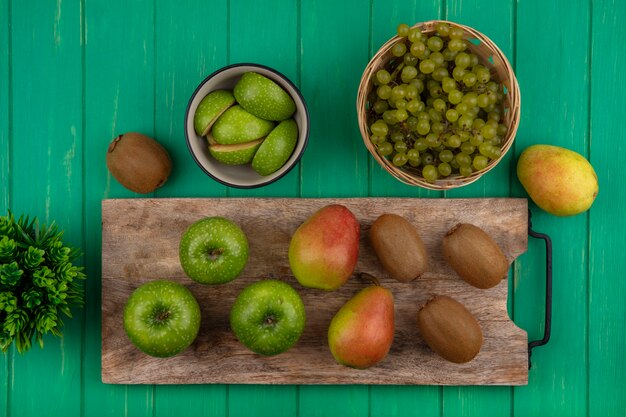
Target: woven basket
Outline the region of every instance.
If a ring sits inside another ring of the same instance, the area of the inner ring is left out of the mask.
[[[511,147],[519,124],[520,114],[520,95],[519,86],[510,63],[500,49],[486,36],[470,27],[447,21],[439,20],[434,20],[414,25],[427,35],[435,32],[437,24],[443,22],[463,30],[468,44],[468,50],[477,55],[484,66],[491,70],[492,79],[505,86],[505,97],[503,103],[503,122],[508,128],[507,136],[503,138],[501,150],[502,154],[498,159],[490,161],[484,169],[477,171],[466,177],[458,176],[452,176],[440,179],[433,183],[429,183],[422,177],[408,169],[396,167],[389,160],[379,155],[374,144],[370,141],[370,134],[368,130],[367,113],[370,105],[368,98],[374,85],[372,78],[378,70],[383,68],[388,61],[393,58],[391,51],[392,47],[397,43],[406,41],[397,35],[385,43],[372,58],[368,64],[362,76],[358,91],[357,104],[357,111],[359,127],[366,147],[380,165],[400,181],[410,185],[415,185],[434,190],[445,190],[460,187],[474,182],[497,165]]]

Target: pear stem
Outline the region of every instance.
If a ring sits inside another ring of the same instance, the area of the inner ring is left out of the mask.
[[[380,286],[380,283],[378,279],[374,276],[366,272],[361,272],[360,274],[360,278],[371,282],[372,284],[376,286]]]

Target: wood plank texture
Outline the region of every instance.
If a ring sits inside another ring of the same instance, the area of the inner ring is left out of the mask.
[[[10,145],[11,125],[11,77],[12,52],[10,39],[11,33],[9,1],[0,3],[0,57],[3,57],[0,61],[0,213],[4,214],[9,207],[10,203],[10,165],[11,149]]]
[[[302,73],[301,90],[307,101],[311,119],[317,121],[311,124],[311,138],[302,159],[302,174],[301,195],[307,197],[330,196],[365,196],[368,189],[368,172],[366,152],[356,124],[355,98],[361,72],[368,60],[368,47],[363,41],[355,45],[351,40],[355,34],[368,34],[369,10],[356,0],[341,2],[342,13],[338,13],[336,2],[329,0],[303,0],[301,5],[303,18],[301,23],[302,43],[301,69]],[[319,45],[329,45],[333,48],[320,48]]]
[[[297,2],[284,2],[281,8],[280,22],[275,24],[257,25],[260,20],[270,22],[276,18],[276,10],[263,2],[250,2],[246,0],[230,0],[230,27],[229,37],[230,63],[254,63],[268,66],[280,72],[288,78],[298,86],[300,70],[299,66],[300,62],[298,37],[299,21],[299,11]],[[264,187],[246,190],[233,188],[229,190],[229,196],[236,197],[254,197],[258,196],[275,197],[294,197],[298,195],[300,184],[299,165],[281,179]],[[267,53],[266,45],[272,45],[273,53]]]
[[[482,1],[474,4],[459,0],[453,0],[446,3],[446,19],[468,25],[480,31],[490,38],[503,52],[513,63],[514,41],[515,34],[513,25],[514,3],[495,0]],[[510,410],[510,406],[513,396],[513,388],[505,387],[445,387],[443,395],[444,415],[455,416],[478,416],[485,417],[506,415]],[[509,183],[505,179],[509,178],[509,174],[514,160],[514,153],[511,149],[503,158],[495,168],[475,182],[461,188],[449,190],[444,192],[445,197],[459,198],[466,197],[501,197],[509,195]],[[509,294],[513,293],[512,279],[509,279]],[[511,315],[510,304],[507,309]],[[509,297],[510,302],[514,297]]]
[[[626,269],[626,265],[621,249],[626,223],[622,214],[626,201],[626,190],[619,174],[620,170],[626,165],[626,151],[623,141],[622,119],[626,111],[626,106],[623,100],[611,100],[611,109],[603,109],[603,103],[617,91],[622,91],[626,86],[626,80],[618,75],[626,63],[626,56],[621,48],[613,49],[613,39],[623,39],[626,34],[623,19],[626,14],[626,3],[614,0],[592,1],[591,43],[590,70],[593,77],[591,81],[590,114],[591,135],[590,139],[590,158],[596,169],[600,184],[600,192],[589,216],[589,290],[588,307],[589,361],[588,365],[589,383],[589,406],[588,415],[594,417],[623,415],[626,408],[626,398],[623,388],[626,384],[626,361],[624,343],[626,339],[626,302],[626,283],[622,278]]]
[[[526,250],[526,200],[472,200],[358,199],[126,199],[103,201],[103,381],[111,383],[204,383],[407,384],[526,384],[526,334],[509,321],[506,313],[507,281],[488,291],[475,289],[458,279],[442,258],[440,240],[450,228],[459,222],[471,222],[482,227],[495,238],[510,261]],[[336,292],[329,293],[298,287],[307,308],[307,327],[297,347],[277,357],[263,358],[251,353],[234,338],[228,326],[229,307],[243,287],[257,280],[272,277],[283,279],[293,284],[286,255],[290,237],[298,226],[315,210],[333,202],[347,205],[360,220],[363,230],[357,271],[368,271],[380,277],[386,277],[367,241],[368,226],[382,213],[391,212],[403,215],[419,229],[429,253],[432,270],[410,285],[386,281],[385,285],[394,292],[397,310],[396,339],[389,357],[377,367],[361,371],[352,370],[335,364],[324,343],[328,322],[343,303],[364,285],[356,278]],[[121,316],[125,302],[133,289],[146,281],[167,276],[188,286],[201,302],[205,321],[196,343],[181,355],[164,360],[148,357],[134,348],[124,333]],[[188,225],[199,218],[217,215],[233,219],[247,234],[251,249],[250,260],[240,278],[228,285],[209,287],[194,283],[185,276],[179,264],[177,242]],[[447,363],[429,351],[418,338],[414,318],[418,307],[435,294],[448,294],[463,303],[476,315],[484,330],[485,342],[480,355],[474,360],[462,366]],[[429,212],[440,213],[435,223],[432,217],[422,215]],[[268,221],[279,210],[280,216]]]
[[[391,416],[396,415],[409,416],[413,415],[428,416],[440,416],[441,410],[442,391],[441,387],[422,386],[418,387],[397,386],[372,386],[370,392],[370,409],[371,415],[380,416]],[[370,39],[370,56],[374,55],[379,48],[397,31],[397,25],[403,22],[411,23],[438,18],[442,16],[442,1],[436,0],[410,2],[412,1],[395,2],[392,6],[389,1],[375,0],[372,2]],[[369,182],[369,195],[373,196],[400,197],[441,197],[443,193],[411,186],[402,183],[393,177],[376,162],[374,158],[368,155],[369,170],[370,174]],[[389,398],[395,400],[390,403]]]
[[[17,215],[22,213],[38,217],[40,222],[50,224],[53,220],[64,232],[64,242],[73,247],[82,247],[82,149],[83,139],[80,121],[82,117],[82,102],[80,24],[80,8],[78,3],[65,3],[47,2],[38,7],[40,13],[33,13],[32,6],[24,2],[12,2],[11,9],[12,91],[11,116],[11,187],[15,191],[10,206]],[[26,355],[13,354],[9,415],[35,415],[44,406],[50,414],[79,414],[82,406],[80,395],[71,395],[81,390],[82,310],[74,309],[74,319],[64,319],[63,338],[44,337],[44,350],[35,345]],[[37,380],[54,380],[55,384],[32,384]],[[36,147],[32,142],[34,134],[40,136]],[[37,65],[33,65],[33,57],[37,58]]]
[[[90,182],[85,188],[85,215],[86,235],[85,249],[87,260],[87,301],[86,306],[87,320],[84,359],[84,379],[89,382],[84,385],[84,416],[152,416],[154,411],[154,391],[153,387],[135,386],[129,387],[105,385],[101,383],[101,328],[100,324],[101,284],[101,200],[112,194],[120,198],[136,195],[125,189],[111,177],[103,162],[109,142],[119,134],[129,131],[138,131],[153,137],[154,123],[154,2],[133,2],[113,5],[107,0],[85,0],[84,9],[85,127],[86,140],[85,163],[85,177]]]
[[[230,0],[229,46],[231,63],[251,62],[269,66],[282,73],[298,86],[300,75],[300,49],[298,36],[300,25],[300,10],[298,2],[284,2],[281,8],[280,23],[261,25],[257,22],[276,20],[276,10],[263,2],[251,2],[244,0]],[[256,416],[289,417],[297,413],[298,389],[295,385],[271,386],[257,384],[253,387],[242,385],[234,385],[229,388],[228,402],[229,416],[245,416],[254,408]],[[286,176],[267,186],[250,190],[230,189],[228,195],[232,197],[298,197],[300,188],[300,164],[291,170]],[[272,45],[273,52],[268,54],[265,45]],[[247,39],[246,43],[240,40]]]
[[[300,0],[301,16],[300,42],[301,48],[301,91],[307,101],[312,122],[309,142],[300,164],[301,181],[300,196],[305,197],[367,196],[369,184],[369,170],[367,158],[356,123],[355,98],[361,72],[369,59],[368,48],[364,40],[369,38],[370,2],[355,0],[339,2],[328,0]],[[328,415],[356,416],[369,414],[370,387],[352,385],[335,387],[305,386],[299,388],[298,404],[300,417]],[[365,33],[369,34],[356,43],[351,40]]]
[[[11,154],[10,139],[11,132],[10,125],[11,93],[10,95],[12,53],[10,46],[11,24],[9,1],[2,1],[0,5],[0,58],[0,103],[0,215],[4,215],[10,207],[11,196],[10,175],[10,158]],[[9,414],[9,393],[12,388],[11,383],[12,369],[8,366],[12,360],[12,349],[5,354],[0,354],[0,413]]]
[[[196,88],[205,77],[228,63],[228,20],[220,19],[210,25],[205,25],[205,16],[212,14],[222,16],[227,14],[228,2],[224,0],[207,2],[202,0],[186,1],[184,7],[167,0],[157,0],[155,14],[155,44],[154,48],[155,96],[153,107],[145,110],[154,112],[154,138],[168,150],[173,164],[172,174],[164,186],[155,191],[155,195],[165,197],[226,196],[227,188],[207,176],[194,162],[186,145],[184,134],[184,117],[189,99]],[[202,36],[198,36],[198,28],[202,28]]]
[[[224,0],[207,2],[203,0],[185,1],[185,7],[168,0],[156,0],[155,7],[155,96],[154,110],[155,137],[169,152],[173,165],[172,174],[165,185],[154,193],[157,197],[227,196],[226,187],[208,177],[193,161],[187,148],[184,135],[184,116],[189,98],[199,83],[212,72],[228,63],[228,19],[217,19],[209,25],[205,24],[207,15],[227,16],[228,2]],[[226,416],[228,407],[228,387],[224,385],[197,385],[184,387],[169,385],[155,387],[154,406],[155,417],[181,415]],[[197,36],[198,28],[202,28],[202,36]]]
[[[523,89],[521,121],[515,148],[517,156],[528,146],[537,143],[547,143],[568,148],[588,157],[589,131],[588,112],[589,66],[589,2],[585,0],[548,2],[538,1],[519,2],[517,10],[517,76]],[[550,234],[553,240],[553,265],[556,270],[553,289],[553,317],[561,317],[561,325],[553,327],[549,347],[536,349],[529,378],[537,383],[516,390],[513,407],[516,414],[566,416],[586,414],[588,406],[587,383],[588,291],[587,272],[588,266],[587,213],[569,218],[555,218],[532,204],[534,229]],[[530,341],[543,337],[545,257],[543,243],[533,241],[529,249],[532,256],[519,258],[516,267],[515,322],[528,331]],[[554,36],[539,36],[545,25],[556,25],[559,29]],[[526,195],[518,182],[513,181],[514,195]],[[554,74],[548,83],[541,74]],[[541,43],[541,59],[537,55],[537,42]],[[540,65],[541,72],[534,70],[530,62]],[[546,111],[546,104],[556,111]],[[565,284],[572,278],[575,283]]]

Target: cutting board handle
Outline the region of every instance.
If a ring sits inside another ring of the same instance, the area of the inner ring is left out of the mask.
[[[530,208],[528,211],[528,233],[531,237],[544,240],[546,248],[546,285],[545,289],[546,293],[545,298],[545,315],[544,334],[541,340],[532,341],[528,343],[528,368],[531,369],[531,357],[533,348],[547,344],[550,338],[551,330],[552,302],[552,242],[550,238],[547,234],[537,232],[532,229],[532,214]]]

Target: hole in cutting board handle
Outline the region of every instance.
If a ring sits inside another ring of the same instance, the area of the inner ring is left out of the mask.
[[[531,369],[531,357],[533,348],[547,344],[550,338],[551,330],[552,302],[552,242],[550,237],[546,234],[537,232],[532,229],[532,213],[530,209],[528,211],[528,235],[534,238],[544,240],[546,248],[546,262],[545,313],[544,336],[539,340],[528,342],[528,369]]]

